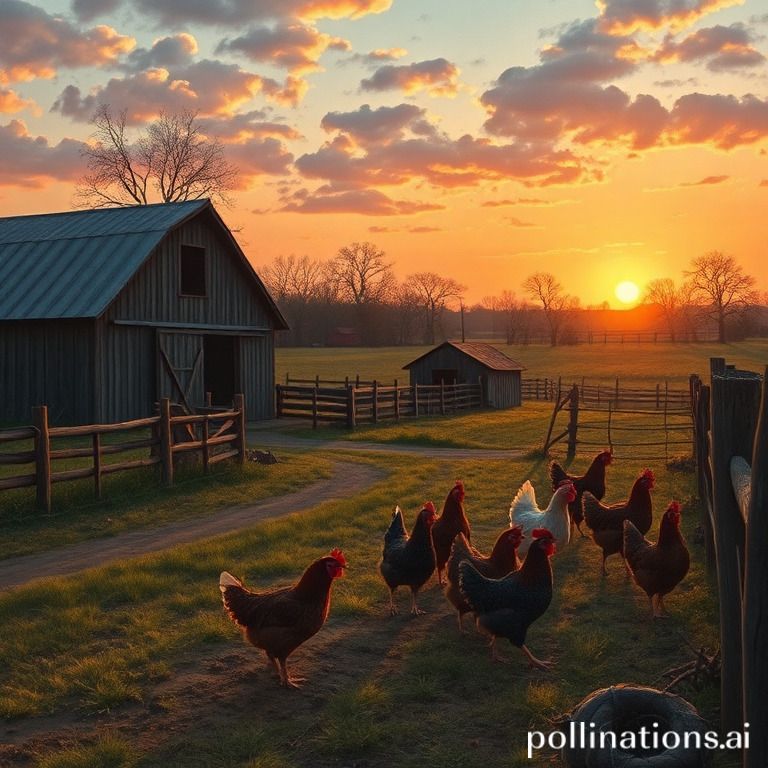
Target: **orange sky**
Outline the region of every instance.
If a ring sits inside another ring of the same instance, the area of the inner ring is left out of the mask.
[[[679,277],[691,259],[713,248],[731,253],[768,289],[764,252],[768,238],[768,121],[768,10],[758,0],[664,0],[643,4],[622,0],[565,0],[543,3],[484,0],[481,13],[475,3],[429,0],[214,0],[199,7],[175,0],[50,0],[36,4],[10,0],[0,6],[0,36],[17,42],[0,50],[0,201],[5,215],[69,209],[83,162],[78,151],[91,132],[88,119],[99,102],[126,110],[137,129],[164,109],[196,108],[207,132],[220,138],[242,173],[233,208],[221,211],[257,267],[282,253],[327,258],[352,240],[371,240],[385,250],[399,276],[431,269],[464,282],[470,302],[505,289],[516,291],[531,271],[550,270],[585,304],[618,303],[613,289],[622,279],[642,284],[654,277]]]

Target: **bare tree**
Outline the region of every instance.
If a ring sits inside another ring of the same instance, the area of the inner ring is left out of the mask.
[[[421,272],[410,275],[407,279],[406,283],[413,293],[418,297],[418,301],[424,310],[425,329],[424,340],[426,344],[435,344],[435,329],[450,299],[460,299],[465,287],[452,278],[446,278],[432,272]]]
[[[504,290],[499,296],[484,297],[482,304],[485,308],[491,310],[494,314],[499,313],[503,320],[506,342],[509,345],[517,343],[526,336],[528,321],[528,305],[517,297],[513,291]]]
[[[658,305],[661,311],[670,334],[671,341],[676,341],[676,331],[681,314],[684,300],[684,290],[678,287],[671,278],[658,278],[652,280],[647,284],[644,298],[645,302]]]
[[[91,119],[95,128],[91,142],[82,150],[87,164],[87,171],[76,186],[76,198],[82,206],[103,207],[191,200],[208,197],[228,205],[227,192],[234,186],[238,170],[225,160],[223,146],[217,139],[203,136],[195,112],[185,111],[179,114],[162,114],[131,142],[128,135],[126,110],[114,116],[109,105],[101,105]]]
[[[355,242],[350,245],[340,248],[332,263],[343,297],[357,305],[362,305],[384,301],[394,284],[394,276],[391,270],[392,263],[385,260],[385,253],[373,243],[367,242]]]
[[[531,275],[523,282],[523,289],[534,299],[540,301],[550,332],[550,342],[552,346],[557,346],[562,326],[578,303],[576,298],[564,293],[562,286],[551,273],[538,272]]]
[[[757,301],[758,295],[754,288],[755,280],[751,275],[746,274],[734,258],[719,251],[711,251],[703,255],[695,258],[691,261],[691,269],[684,272],[690,284],[692,296],[706,304],[705,310],[716,320],[718,328],[718,341],[722,343],[726,342],[726,321],[729,317],[740,314]]]

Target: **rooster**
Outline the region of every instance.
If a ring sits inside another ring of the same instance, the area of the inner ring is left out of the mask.
[[[495,643],[497,637],[506,637],[514,645],[520,648],[534,667],[547,670],[554,662],[538,660],[530,651],[524,643],[529,626],[547,611],[551,601],[553,589],[553,577],[550,560],[556,549],[556,543],[551,533],[545,529],[535,529],[532,533],[533,539],[522,567],[517,571],[499,579],[487,579],[468,560],[459,564],[460,591],[475,612],[478,629],[491,636],[491,658],[495,661],[505,661],[498,655]]]
[[[652,501],[650,493],[654,486],[655,481],[654,474],[650,469],[645,469],[634,483],[627,501],[608,506],[595,499],[589,491],[584,492],[582,502],[585,521],[593,533],[593,540],[603,550],[602,575],[607,576],[606,561],[608,556],[618,553],[623,556],[623,520],[628,519],[644,535],[650,529],[652,522]]]
[[[576,491],[573,483],[569,480],[564,480],[554,493],[546,510],[540,510],[537,505],[534,486],[528,479],[519,490],[512,502],[509,511],[510,526],[519,525],[526,536],[530,536],[531,532],[536,528],[546,528],[555,539],[561,548],[567,545],[570,540],[570,522],[568,514],[568,504],[576,498]],[[521,543],[519,551],[521,555],[525,555],[531,542],[531,538]]]
[[[412,593],[412,615],[419,615],[424,613],[417,605],[417,594],[421,587],[428,581],[435,569],[436,560],[431,534],[431,530],[435,522],[435,508],[433,502],[426,502],[419,513],[410,536],[406,531],[401,510],[397,506],[389,527],[385,534],[382,558],[379,564],[380,572],[390,591],[390,612],[393,616],[397,614],[397,609],[394,603],[394,592],[399,585],[409,586]]]
[[[463,633],[463,615],[473,610],[461,593],[459,583],[459,563],[466,561],[471,562],[480,574],[488,578],[500,578],[520,568],[520,560],[516,552],[523,538],[522,529],[518,526],[504,530],[498,537],[490,555],[485,556],[471,546],[462,532],[455,538],[450,557],[447,564],[447,583],[445,591],[446,597],[457,610],[458,616],[459,631]]]
[[[432,535],[436,556],[436,565],[438,573],[438,581],[439,585],[444,585],[443,571],[450,556],[452,546],[455,538],[459,533],[463,533],[467,541],[471,541],[470,525],[464,511],[463,502],[466,495],[462,481],[457,481],[447,496],[440,517],[436,520],[432,530]]]
[[[624,554],[635,582],[648,595],[653,618],[665,617],[663,601],[664,596],[673,590],[688,572],[690,561],[689,552],[680,531],[680,503],[671,502],[661,520],[658,540],[656,544],[649,542],[630,520],[624,520]]]
[[[294,650],[319,631],[327,619],[330,607],[330,594],[333,581],[342,575],[347,566],[346,559],[340,549],[334,549],[330,554],[313,562],[294,586],[274,589],[258,593],[248,590],[240,580],[225,571],[221,573],[219,584],[224,606],[233,622],[242,627],[247,640],[255,646],[264,650],[268,659],[274,666],[280,677],[281,684],[286,687],[298,688],[303,679],[291,677],[287,670],[287,658]]]
[[[568,506],[571,522],[575,525],[582,537],[586,537],[581,528],[581,524],[584,519],[581,502],[583,491],[589,491],[597,500],[602,500],[605,494],[605,476],[606,466],[614,461],[611,451],[603,451],[594,458],[585,474],[578,476],[569,475],[558,462],[552,461],[549,471],[554,491],[565,480],[571,480],[575,487],[577,495],[574,501],[570,502]]]

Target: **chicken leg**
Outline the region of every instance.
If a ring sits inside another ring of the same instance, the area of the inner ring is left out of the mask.
[[[412,590],[412,602],[411,615],[417,616],[425,614],[425,612],[417,606],[417,591]]]
[[[520,646],[532,666],[547,672],[556,662],[550,661],[544,661],[536,658],[530,651],[525,644]]]
[[[298,685],[306,680],[302,677],[292,677],[288,674],[286,660],[281,658],[279,661],[281,682],[284,687],[297,689],[301,687]]]

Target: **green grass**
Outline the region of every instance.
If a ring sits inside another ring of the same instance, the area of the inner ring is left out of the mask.
[[[225,507],[251,503],[267,497],[283,494],[328,476],[330,472],[330,461],[316,454],[280,452],[278,464],[264,466],[251,461],[240,467],[228,462],[215,465],[206,477],[199,468],[181,469],[172,488],[161,487],[156,468],[133,470],[104,478],[103,499],[94,499],[92,483],[86,480],[58,484],[53,487],[54,514],[49,516],[34,511],[34,488],[2,492],[0,498],[0,559],[36,553],[56,547],[203,515]]]
[[[740,367],[762,372],[768,361],[768,339],[754,339],[731,344],[702,343],[698,344],[656,344],[618,343],[569,346],[554,348],[541,345],[526,346],[497,344],[502,351],[525,366],[524,378],[562,377],[565,382],[611,383],[618,377],[628,385],[651,386],[666,379],[676,386],[687,385],[689,373],[697,373],[705,379],[709,376],[709,358],[723,357]],[[315,378],[342,379],[346,376],[377,380],[388,383],[397,379],[402,383],[408,382],[408,373],[402,367],[427,351],[430,347],[386,347],[373,349],[353,348],[277,348],[276,353],[276,376],[278,382],[284,382],[286,373],[296,378]]]
[[[696,513],[686,503],[683,522],[693,555],[692,573],[666,603],[673,616],[666,624],[648,622],[646,601],[624,577],[619,562],[611,562],[608,580],[599,577],[599,550],[587,540],[577,540],[555,558],[555,596],[550,610],[532,629],[527,642],[537,655],[558,660],[554,674],[530,672],[516,648],[503,648],[513,663],[503,668],[491,665],[484,642],[474,634],[459,636],[452,611],[434,585],[425,591],[421,601],[428,614],[417,619],[388,616],[386,591],[376,571],[383,533],[395,502],[403,507],[409,527],[425,496],[440,502],[458,475],[467,485],[467,507],[477,544],[486,551],[500,529],[506,526],[509,498],[529,476],[547,499],[544,460],[444,462],[415,457],[382,456],[370,459],[392,474],[364,494],[240,532],[64,579],[56,579],[0,596],[0,716],[17,719],[73,711],[86,718],[85,743],[96,743],[107,710],[115,717],[138,701],[159,719],[195,706],[192,730],[168,730],[156,744],[144,742],[137,760],[142,768],[172,765],[251,766],[258,768],[349,765],[361,761],[371,767],[528,766],[524,753],[526,728],[547,728],[550,718],[572,707],[595,688],[623,681],[652,684],[662,671],[690,658],[683,638],[696,646],[717,644],[716,607],[695,538]],[[302,693],[280,691],[258,652],[247,647],[221,610],[216,587],[218,572],[225,568],[257,586],[294,580],[305,564],[338,544],[343,547],[352,568],[336,586],[328,625],[292,658],[294,669],[309,678]],[[205,659],[233,657],[243,669],[227,676],[230,660],[190,700],[167,700],[167,686],[188,668],[201,674]],[[693,492],[692,476],[657,466],[656,508],[674,496],[688,502]],[[608,501],[624,496],[639,468],[631,462],[610,467]],[[688,697],[712,716],[713,691],[692,691]],[[403,592],[396,598],[403,609],[409,601]]]

